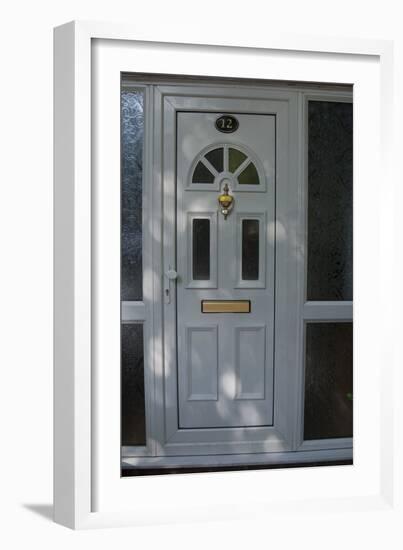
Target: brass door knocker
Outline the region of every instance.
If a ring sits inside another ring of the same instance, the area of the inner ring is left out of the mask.
[[[224,218],[225,220],[233,206],[234,202],[234,197],[229,194],[229,188],[227,182],[223,188],[223,192],[218,198],[219,205],[221,206],[221,213],[223,214]]]

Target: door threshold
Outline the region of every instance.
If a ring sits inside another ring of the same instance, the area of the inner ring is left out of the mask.
[[[276,466],[297,464],[320,463],[324,462],[329,463],[337,461],[352,461],[353,457],[353,449],[351,448],[285,452],[269,453],[247,454],[219,455],[207,455],[160,457],[138,457],[130,456],[122,457],[122,471],[133,469],[141,470],[142,469],[187,468],[212,469],[210,468],[269,466]]]

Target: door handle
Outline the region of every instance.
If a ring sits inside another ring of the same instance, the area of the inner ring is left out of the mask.
[[[178,274],[176,270],[171,268],[171,266],[169,266],[169,268],[165,273],[166,282],[164,286],[164,300],[166,304],[169,304],[171,300],[171,281],[175,281],[178,277]]]
[[[169,269],[165,274],[168,279],[171,280],[176,280],[178,276],[178,273],[173,269]]]

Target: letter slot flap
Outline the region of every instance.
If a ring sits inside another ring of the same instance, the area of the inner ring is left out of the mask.
[[[251,304],[250,300],[201,300],[201,309],[202,313],[251,313]]]

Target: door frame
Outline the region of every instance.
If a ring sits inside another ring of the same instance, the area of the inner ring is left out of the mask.
[[[143,319],[148,319],[144,334],[146,411],[146,429],[147,445],[143,447],[122,446],[122,456],[125,466],[145,467],[193,464],[202,466],[210,454],[215,464],[238,463],[251,464],[265,462],[300,462],[316,460],[339,460],[352,458],[352,438],[345,438],[303,442],[304,363],[303,359],[306,304],[304,302],[304,264],[306,232],[306,167],[304,163],[306,101],[314,97],[352,102],[352,93],[331,88],[318,90],[300,88],[291,90],[285,87],[242,84],[236,87],[212,80],[210,84],[184,81],[148,82],[134,80],[125,81],[125,87],[146,87],[146,115],[145,142],[149,149],[144,156],[144,219],[149,220],[144,225],[143,248],[144,273],[161,274],[154,278],[153,284],[145,280]],[[288,376],[281,369],[276,376],[276,383],[284,388],[283,393],[288,396],[287,406],[276,414],[284,421],[278,429],[255,428],[262,431],[260,441],[255,442],[252,453],[244,449],[251,444],[247,438],[245,443],[239,442],[235,452],[228,449],[228,444],[216,444],[211,430],[179,430],[177,419],[177,400],[170,397],[176,394],[176,378],[171,367],[177,360],[172,344],[176,339],[176,320],[172,306],[176,300],[174,284],[171,304],[164,303],[163,293],[168,282],[162,274],[175,265],[175,237],[169,229],[174,226],[173,214],[176,208],[175,187],[176,139],[167,139],[175,134],[176,110],[200,110],[200,101],[202,97],[219,99],[224,97],[238,102],[245,102],[245,112],[255,112],[257,100],[267,102],[280,112],[289,109],[288,142],[285,147],[296,161],[288,164],[289,172],[283,194],[276,192],[276,232],[288,227],[290,238],[278,240],[276,244],[275,337],[275,364],[286,364],[290,370],[294,369],[291,386],[287,384]],[[349,318],[353,308],[331,303],[332,314]],[[170,396],[163,384],[166,370],[170,371],[168,383],[172,390]],[[202,445],[194,441],[201,431],[204,439]],[[171,213],[171,217],[164,217],[163,209]]]
[[[291,225],[291,211],[296,212],[286,201],[286,196],[296,197],[296,174],[286,174],[291,163],[286,160],[296,155],[295,140],[296,130],[296,94],[291,92],[269,93],[265,90],[247,89],[238,90],[216,87],[161,86],[156,89],[155,102],[162,106],[161,120],[155,120],[155,128],[162,128],[163,144],[163,157],[161,169],[164,210],[161,214],[163,221],[163,239],[167,239],[168,246],[162,244],[163,274],[176,263],[176,223],[175,219],[176,205],[176,124],[178,111],[205,111],[272,114],[276,115],[276,200],[278,204],[277,215],[283,224]],[[289,351],[292,346],[285,346],[282,341],[277,341],[274,364],[283,366],[276,370],[274,394],[274,427],[259,427],[242,430],[242,439],[235,443],[230,441],[233,437],[233,430],[227,428],[179,429],[178,417],[176,327],[176,299],[175,284],[172,288],[171,301],[163,305],[164,358],[163,373],[160,379],[165,381],[162,391],[165,407],[159,419],[157,440],[159,444],[158,454],[170,455],[248,453],[283,451],[295,450],[294,430],[291,419],[295,417],[296,388],[295,375],[290,357],[282,357],[282,349]],[[280,295],[295,298],[295,289],[288,288],[288,293],[284,291],[283,284],[292,286],[293,281],[285,268],[286,254],[291,254],[291,249],[284,250],[279,246],[276,264],[278,272],[276,290]],[[275,317],[282,328],[274,333],[296,330],[291,324],[296,317],[276,302]],[[291,341],[296,340],[291,333]],[[295,351],[291,350],[292,358]],[[295,406],[287,407],[290,403]]]

